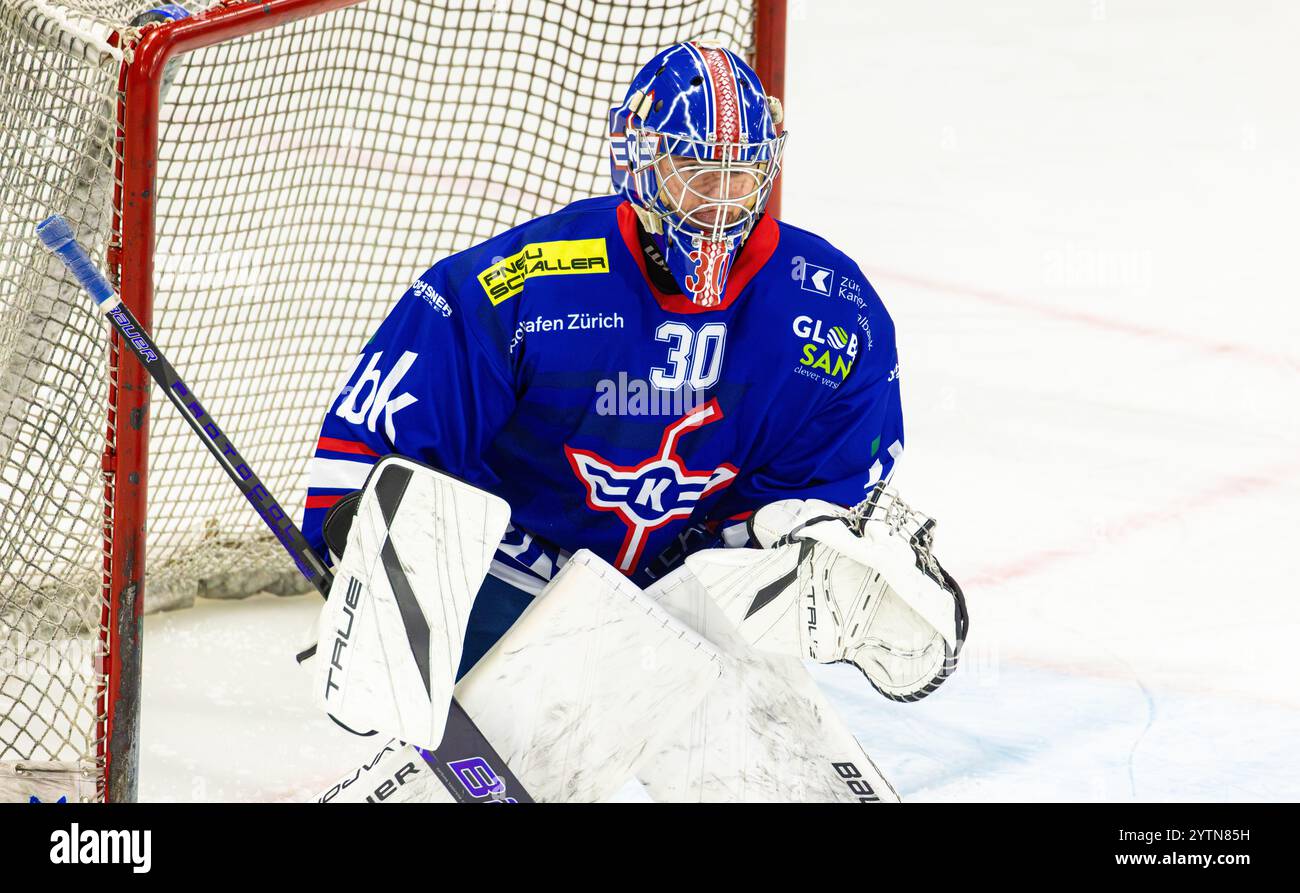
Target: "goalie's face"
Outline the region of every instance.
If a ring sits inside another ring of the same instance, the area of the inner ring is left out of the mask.
[[[664,155],[655,162],[655,169],[660,187],[660,198],[664,205],[684,223],[705,234],[717,234],[738,224],[754,215],[766,176],[766,164],[729,161],[703,161],[687,156]]]

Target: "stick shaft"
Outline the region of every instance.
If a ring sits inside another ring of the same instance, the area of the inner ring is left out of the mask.
[[[295,562],[300,572],[323,596],[327,596],[334,576],[285,510],[278,503],[215,420],[206,410],[132,314],[74,237],[66,220],[56,215],[38,225],[37,232],[45,246],[59,256],[109,319],[122,340],[136,356],[173,405],[215,458]]]

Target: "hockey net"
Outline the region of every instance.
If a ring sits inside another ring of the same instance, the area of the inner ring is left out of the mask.
[[[0,0],[0,166],[0,786],[0,798],[134,799],[139,720],[140,610],[189,603],[195,597],[303,590],[292,564],[177,415],[148,405],[146,378],[131,356],[118,354],[103,319],[32,235],[36,221],[61,212],[173,362],[286,508],[300,516],[306,473],[323,411],[349,359],[408,284],[435,260],[577,198],[608,192],[603,145],[606,115],[640,64],[672,41],[702,37],[753,53],[764,21],[784,19],[784,4],[733,0],[460,0],[284,0],[187,3],[189,20],[133,28],[151,0]],[[164,29],[190,29],[185,51],[157,70]],[[147,566],[144,579],[145,487],[148,483]]]

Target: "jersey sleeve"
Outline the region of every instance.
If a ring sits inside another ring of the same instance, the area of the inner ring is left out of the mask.
[[[372,465],[383,455],[398,453],[431,465],[483,488],[491,488],[496,479],[480,458],[514,409],[516,389],[507,346],[490,317],[475,314],[480,302],[458,301],[456,288],[436,264],[408,289],[355,359],[327,411],[310,465],[302,528],[307,540],[325,557],[322,525],[328,510],[346,494],[361,489]]]

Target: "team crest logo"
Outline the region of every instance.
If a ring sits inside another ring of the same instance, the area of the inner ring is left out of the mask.
[[[683,434],[723,418],[717,400],[713,399],[666,426],[657,454],[634,466],[622,466],[611,463],[591,451],[565,446],[565,453],[573,470],[586,489],[586,504],[594,510],[614,512],[628,528],[616,560],[619,571],[630,575],[638,564],[650,532],[677,518],[689,516],[701,499],[731,484],[739,472],[735,466],[726,462],[711,470],[689,470],[676,451],[678,441]]]

